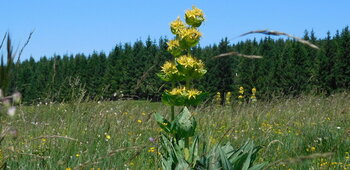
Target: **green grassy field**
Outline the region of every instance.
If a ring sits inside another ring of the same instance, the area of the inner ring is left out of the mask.
[[[156,169],[160,167],[157,150],[157,138],[161,131],[151,115],[156,112],[166,115],[170,109],[162,104],[145,101],[86,102],[77,102],[70,104],[43,104],[35,106],[22,106],[18,108],[17,113],[14,117],[1,116],[1,129],[11,125],[12,134],[6,137],[1,146],[0,161],[6,161],[6,166],[12,169],[63,169],[70,168],[87,169],[91,168],[98,169]],[[229,141],[237,148],[248,139],[252,139],[256,144],[264,147],[259,153],[257,163],[265,161],[277,164],[271,165],[270,169],[350,169],[350,94],[343,93],[328,97],[319,97],[307,96],[294,99],[274,99],[269,102],[259,102],[252,104],[247,104],[227,106],[217,106],[213,104],[189,109],[194,112],[199,126],[197,132],[212,145],[220,142],[224,144]],[[301,159],[287,160],[291,158],[296,158],[309,155],[316,158],[296,162]],[[319,153],[329,153],[334,153],[327,157],[317,157]],[[149,137],[156,139],[154,143],[150,142]],[[288,160],[280,162],[275,161]]]

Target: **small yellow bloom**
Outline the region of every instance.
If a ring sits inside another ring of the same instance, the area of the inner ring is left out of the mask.
[[[156,148],[154,147],[150,147],[148,150],[148,152],[155,152]]]
[[[167,126],[169,124],[167,123],[161,123],[165,126]]]
[[[48,140],[46,138],[42,138],[42,142],[46,142]]]
[[[184,87],[181,87],[177,88],[173,88],[169,93],[169,94],[174,95],[181,95],[185,93],[186,92],[186,88]]]
[[[252,94],[256,94],[256,88],[254,88],[256,87],[252,88]]]
[[[74,156],[79,157],[80,157],[80,154],[78,153]]]
[[[186,48],[193,47],[198,44],[199,41],[202,34],[195,28],[190,27],[192,28],[187,28],[180,30],[179,36],[180,38],[180,45]]]
[[[180,43],[178,39],[174,39],[176,40],[171,40],[168,42],[167,43],[168,47],[167,49],[170,53],[176,57],[180,55],[181,55],[182,51],[183,51],[181,47],[180,48]]]
[[[147,114],[144,112],[140,113],[144,116]]]
[[[201,93],[202,92],[195,89],[191,89],[187,91],[188,95],[188,99],[193,98],[197,98],[195,97]]]
[[[138,119],[140,120],[137,120],[138,123],[142,123],[142,120]]]
[[[167,75],[175,74],[178,73],[178,69],[177,69],[175,64],[172,62],[166,61],[162,67],[160,68],[162,68],[162,72],[163,72]]]
[[[195,27],[199,27],[204,20],[205,20],[203,11],[202,10],[197,8],[194,6],[193,5],[192,10],[188,10],[185,12],[185,16],[186,22],[188,25],[191,25]]]
[[[238,98],[241,99],[244,97],[241,95],[239,95]]]
[[[71,168],[67,168],[64,170],[71,170]]]
[[[311,151],[315,151],[317,149],[315,147],[311,147]]]
[[[185,25],[181,20],[179,16],[176,20],[170,23],[171,32],[176,35],[178,35],[182,29],[185,29]]]
[[[106,133],[105,137],[107,140],[111,139],[111,136],[107,134]]]

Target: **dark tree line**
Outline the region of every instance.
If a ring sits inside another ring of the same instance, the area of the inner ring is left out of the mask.
[[[219,92],[223,93],[230,91],[237,93],[239,85],[249,89],[256,87],[260,98],[269,98],[274,95],[281,95],[296,96],[302,94],[324,94],[328,95],[338,91],[349,90],[350,86],[350,37],[349,26],[338,32],[333,36],[328,32],[326,37],[322,39],[316,38],[313,31],[309,33],[305,31],[304,39],[308,40],[320,47],[322,50],[316,50],[290,39],[274,39],[269,37],[259,40],[254,39],[232,44],[225,38],[220,43],[204,47],[199,46],[192,49],[193,54],[204,61],[208,70],[204,78],[197,82],[201,90],[213,93]],[[29,103],[41,101],[69,101],[85,93],[85,97],[115,100],[121,97],[125,98],[158,100],[163,90],[169,87],[160,80],[156,75],[163,63],[171,58],[167,50],[167,39],[161,38],[157,43],[149,38],[144,42],[138,41],[133,44],[118,44],[109,54],[95,52],[88,56],[83,54],[43,57],[38,62],[31,58],[19,64],[14,71],[12,82],[13,91],[16,90],[22,93],[25,102]],[[233,56],[218,58],[212,56],[231,51],[236,51],[244,54],[263,55],[263,59],[251,59]]]

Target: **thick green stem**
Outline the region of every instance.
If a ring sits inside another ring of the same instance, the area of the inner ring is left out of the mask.
[[[189,137],[185,137],[184,141],[185,139],[185,148],[188,148],[189,150]]]
[[[171,106],[171,121],[174,121],[175,117],[175,107],[173,106]],[[172,89],[175,88],[175,83],[176,82],[172,81]]]
[[[190,79],[186,79],[186,87],[185,85],[186,89],[190,89],[190,85],[191,81]]]

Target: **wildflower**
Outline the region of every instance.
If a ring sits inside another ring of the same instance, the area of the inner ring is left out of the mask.
[[[256,88],[254,88],[256,87],[252,88],[252,94],[254,94],[255,96],[256,92]]]
[[[112,139],[111,138],[111,136],[107,134],[105,136],[106,140]]]
[[[17,92],[12,95],[12,96],[14,103],[19,103],[21,100],[21,94],[18,92]]]
[[[80,157],[80,154],[78,153],[74,156],[79,157]]]
[[[41,140],[43,143],[47,141],[47,139],[46,138],[42,138]]]
[[[244,94],[244,88],[241,86],[240,85],[239,92],[240,94]]]
[[[169,94],[174,95],[182,95],[186,90],[186,88],[184,87],[180,87],[178,88],[173,88],[169,93]]]
[[[195,97],[201,93],[202,92],[195,89],[191,89],[187,91],[188,95],[188,99],[191,99],[192,97],[195,98],[197,98]]]
[[[181,30],[179,35],[180,39],[180,46],[185,47],[183,48],[188,48],[193,47],[198,44],[199,40],[202,35],[196,28],[186,28]]]
[[[181,55],[182,51],[183,51],[181,47],[180,48],[180,43],[178,39],[174,39],[176,40],[171,40],[168,42],[167,43],[168,47],[167,49],[172,55],[176,57],[180,55]]]
[[[195,27],[199,27],[204,20],[205,20],[203,11],[202,10],[197,8],[194,6],[193,5],[192,10],[188,10],[185,12],[185,16],[186,22],[187,24]]]
[[[178,73],[178,69],[177,69],[175,64],[172,62],[167,61],[161,68],[162,68],[162,73],[163,71],[166,75],[170,75]]]
[[[199,77],[203,76],[206,72],[205,67],[204,69],[204,64],[202,61],[195,58],[189,55],[185,55],[178,57],[176,60],[177,63],[183,67],[184,67],[184,71],[183,69],[184,74],[188,77]]]
[[[226,104],[230,104],[231,98],[232,93],[231,92],[227,92],[225,99]]]
[[[13,106],[9,108],[7,112],[8,115],[12,117],[13,116],[15,115],[16,107]]]
[[[176,35],[178,35],[182,29],[185,29],[185,25],[181,20],[179,16],[175,21],[171,22],[170,26],[171,30],[172,33]]]
[[[67,168],[64,170],[71,170],[71,168]]]
[[[156,140],[152,137],[150,137],[149,140],[150,142],[154,143],[155,141]]]
[[[239,95],[238,98],[241,99],[244,97],[241,95]]]
[[[215,101],[217,105],[220,105],[221,100],[221,96],[220,92],[217,92],[215,96]]]
[[[138,119],[140,120],[137,120],[138,123],[142,123],[142,120]]]
[[[155,152],[156,147],[155,149],[155,147],[150,147],[148,150],[148,152]]]
[[[140,113],[144,116],[147,114],[144,112]]]

